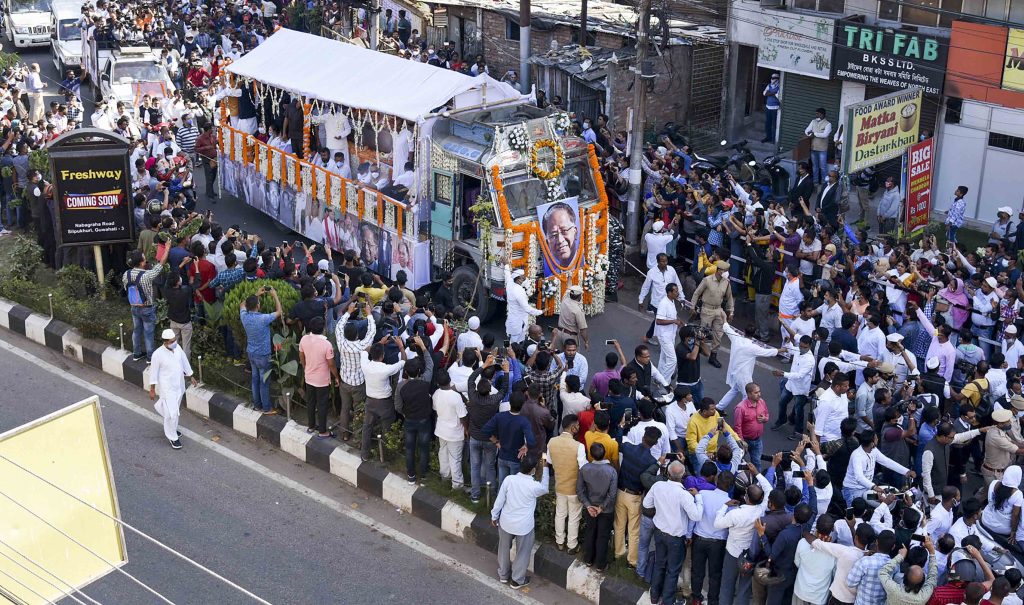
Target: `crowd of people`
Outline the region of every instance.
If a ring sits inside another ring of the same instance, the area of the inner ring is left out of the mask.
[[[280,6],[235,3],[109,6],[102,0],[83,9],[83,32],[120,41],[145,41],[159,51],[183,93],[141,100],[138,108],[101,102],[86,122],[129,138],[136,226],[140,235],[119,274],[133,315],[133,357],[152,361],[167,442],[178,450],[177,404],[191,370],[193,322],[203,321],[204,309],[247,280],[264,283],[235,309],[245,335],[222,328],[225,352],[251,373],[251,408],[273,416],[269,378],[274,333],[286,324],[298,334],[307,429],[313,438],[355,443],[365,461],[379,456],[387,434],[399,424],[407,481],[422,485],[435,455],[442,478],[477,504],[486,499],[499,534],[498,580],[515,588],[526,586],[540,498],[554,498],[554,545],[601,572],[619,558],[650,586],[651,603],[675,603],[680,589],[695,604],[1019,603],[1024,582],[1013,555],[1024,555],[1020,454],[1024,455],[1020,298],[1024,296],[1018,254],[1024,243],[1024,212],[1015,226],[1010,208],[1000,208],[986,247],[966,251],[957,242],[967,188],[956,190],[943,245],[932,235],[908,243],[846,225],[838,174],[801,164],[788,201],[766,189],[696,167],[690,149],[665,137],[645,152],[641,310],[652,313],[649,329],[625,347],[611,340],[600,367],[591,368],[584,353],[592,347],[579,286],[567,290],[554,329],[543,328],[522,284],[528,276],[506,265],[506,333],[496,334],[460,305],[448,275],[428,294],[408,290],[404,271],[386,283],[351,249],[316,261],[316,246],[286,243],[277,247],[197,209],[199,200],[215,202],[216,143],[208,115],[225,94],[208,94],[225,61],[255,47],[275,25]],[[28,152],[83,122],[79,83],[72,73],[60,86],[66,103],[43,108],[38,66],[10,70],[0,81],[5,217],[9,229],[32,222],[52,265],[71,261],[53,245],[47,182],[28,165]],[[425,46],[405,14],[384,12],[379,26],[402,56],[474,74],[488,71],[482,58],[464,62],[450,48]],[[598,150],[610,197],[617,200],[628,188],[625,134],[611,131],[605,116],[577,117],[580,135]],[[259,132],[285,146],[298,142],[286,99]],[[707,397],[706,367],[722,368],[719,352],[729,344],[724,396]],[[782,358],[771,385],[754,380],[757,358]],[[268,280],[284,280],[302,299],[287,311]],[[766,429],[792,441],[792,451],[766,451]],[[168,327],[156,342],[158,300],[166,303]],[[329,144],[314,147],[325,167],[339,161]],[[888,180],[882,194],[890,206],[900,196]],[[193,172],[202,167],[207,190],[197,193]],[[251,106],[238,120],[256,120]]]

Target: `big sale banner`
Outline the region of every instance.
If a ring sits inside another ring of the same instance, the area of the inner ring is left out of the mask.
[[[905,228],[905,234],[912,234],[928,225],[930,213],[932,196],[933,152],[933,142],[931,138],[917,143],[909,148],[909,155],[907,163],[907,180]]]

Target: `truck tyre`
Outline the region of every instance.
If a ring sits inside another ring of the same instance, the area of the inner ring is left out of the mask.
[[[454,296],[455,303],[464,306],[471,304],[474,308],[472,315],[478,316],[483,323],[489,318],[495,306],[491,300],[487,289],[487,285],[483,283],[477,284],[479,271],[477,267],[472,265],[462,265],[454,270],[452,274],[453,280],[452,289]],[[470,304],[470,299],[474,293],[474,288],[476,292],[475,299]]]

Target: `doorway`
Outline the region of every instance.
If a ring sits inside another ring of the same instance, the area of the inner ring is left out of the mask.
[[[474,240],[478,238],[477,229],[471,209],[476,204],[481,192],[481,180],[470,175],[462,174],[460,179],[461,183],[460,188],[461,211],[459,219],[460,221],[460,232],[462,240]]]

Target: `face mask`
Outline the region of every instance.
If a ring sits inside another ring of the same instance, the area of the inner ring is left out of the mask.
[[[375,179],[380,177],[380,173],[378,172],[374,172],[370,174]]]
[[[177,343],[175,342],[173,342],[168,345],[167,344],[167,348],[170,350],[174,350],[177,347]]]
[[[1011,430],[1011,426],[1007,425],[1008,426],[1001,426],[999,427],[1002,431],[1007,432],[1008,432]]]

